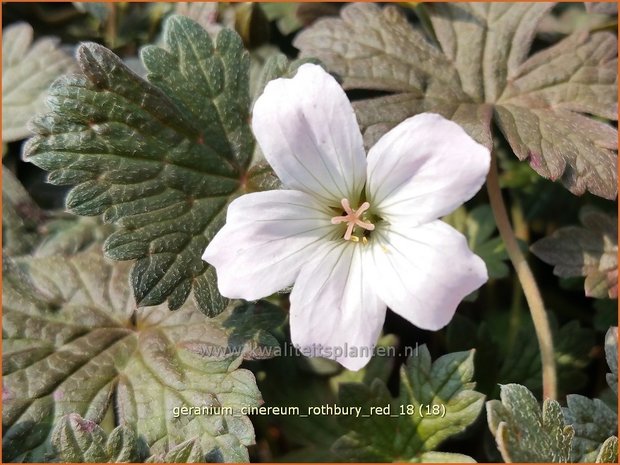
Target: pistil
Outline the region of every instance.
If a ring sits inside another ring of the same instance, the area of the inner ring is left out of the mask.
[[[358,242],[359,238],[353,235],[354,228],[357,226],[365,230],[371,231],[375,229],[374,224],[362,220],[362,215],[370,208],[370,204],[368,202],[364,202],[357,210],[352,209],[347,198],[341,200],[341,204],[346,215],[333,217],[330,222],[333,224],[347,223],[347,228],[343,238],[346,240],[351,240]]]

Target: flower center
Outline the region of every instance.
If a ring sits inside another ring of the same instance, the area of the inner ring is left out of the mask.
[[[355,242],[359,241],[360,237],[353,235],[354,228],[358,227],[368,231],[371,231],[375,229],[375,225],[368,221],[364,221],[362,218],[363,213],[367,211],[370,207],[369,203],[365,202],[356,210],[352,209],[348,200],[345,198],[340,201],[346,215],[340,216],[336,216],[331,219],[331,223],[334,224],[347,223],[347,228],[343,238],[346,240],[351,240]],[[362,242],[367,243],[366,237],[362,236]]]

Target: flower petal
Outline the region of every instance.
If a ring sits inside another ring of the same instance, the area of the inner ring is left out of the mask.
[[[311,261],[302,267],[291,294],[290,322],[292,342],[296,346],[300,346],[305,355],[309,350],[315,356],[322,356],[336,360],[348,369],[359,370],[367,364],[371,357],[385,319],[386,306],[377,296],[368,279],[367,272],[368,248],[352,243],[334,242],[321,249]]]
[[[371,271],[373,280],[372,284],[381,299],[394,311],[422,329],[437,330],[444,326],[450,321],[462,299],[485,283],[488,278],[486,267],[483,261],[470,250],[464,236],[442,221],[437,220],[418,227],[403,227],[385,226],[374,230],[371,243]]]
[[[474,141],[459,125],[436,114],[424,113],[405,120],[382,137],[371,149],[368,156],[368,181],[366,189],[368,199],[377,214],[392,223],[415,225],[434,220],[449,213],[476,194],[484,182],[490,166],[490,153],[488,149]]]
[[[311,258],[319,246],[330,236],[334,234],[334,227],[330,222],[330,214],[310,195],[297,191],[276,190],[248,194],[240,197],[233,201],[228,208],[226,224],[217,234],[207,247],[202,258],[216,268],[219,292],[226,297],[254,300],[267,296],[292,284],[296,277],[302,264]]]
[[[338,207],[341,199],[347,198],[355,204],[362,193],[366,174],[366,160],[362,137],[352,107],[343,90],[334,78],[317,65],[305,64],[300,66],[294,79],[277,79],[270,82],[254,105],[252,123],[254,133],[265,157],[283,183],[288,188],[301,190],[319,197]]]

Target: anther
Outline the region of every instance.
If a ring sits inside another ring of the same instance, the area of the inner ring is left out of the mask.
[[[358,237],[352,235],[354,228],[357,226],[366,230],[371,231],[375,229],[374,224],[361,219],[362,214],[370,208],[370,204],[368,202],[364,202],[357,210],[352,209],[347,198],[341,200],[341,204],[346,215],[333,217],[330,222],[333,224],[347,223],[347,228],[343,238],[346,240],[352,240],[356,242],[360,241]]]

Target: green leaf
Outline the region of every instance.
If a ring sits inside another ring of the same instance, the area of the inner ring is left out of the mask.
[[[579,395],[568,395],[567,400],[567,406],[564,410],[566,422],[574,428],[575,434],[571,450],[571,457],[572,461],[601,463],[606,462],[617,463],[618,438],[614,436],[617,432],[618,422],[617,406],[611,407],[600,399],[592,399]],[[606,357],[612,373],[607,375],[607,382],[617,396],[617,328],[610,328],[606,334],[605,343],[605,349]]]
[[[274,3],[266,2],[259,4],[269,21],[275,21],[278,28],[283,35],[287,35],[301,28],[302,24],[297,13],[300,4],[295,2],[283,2]]]
[[[617,394],[618,392],[618,327],[612,327],[607,331],[605,339],[605,353],[607,362],[611,372],[606,375],[607,382],[611,389]]]
[[[101,218],[79,217],[61,212],[44,212],[30,197],[25,189],[8,168],[4,168],[2,172],[3,220],[3,252],[9,256],[19,256],[31,253],[37,256],[70,255],[83,251],[97,243],[100,248],[105,238],[114,230],[113,226],[102,224]]]
[[[279,326],[284,318],[280,310],[265,303],[231,308],[214,318],[207,318],[190,301],[175,313],[162,306],[137,309],[128,287],[129,267],[128,263],[112,264],[99,254],[86,253],[68,257],[22,258],[13,264],[5,259],[3,277],[3,458],[7,461],[44,461],[51,449],[50,438],[52,428],[65,414],[75,413],[98,424],[109,410],[113,409],[117,423],[133,428],[155,454],[161,454],[191,437],[197,437],[203,452],[218,455],[223,461],[246,461],[248,457],[245,447],[255,442],[252,425],[240,408],[260,405],[261,399],[252,372],[238,368],[243,358],[252,358],[266,337],[262,328]],[[200,414],[194,411],[182,413],[178,407],[226,407],[232,409]]]
[[[565,425],[561,407],[558,402],[550,399],[545,400],[541,411],[537,400],[528,389],[517,384],[508,384],[501,386],[501,400],[492,400],[487,402],[487,420],[491,432],[495,437],[496,443],[504,461],[509,462],[569,462],[571,443],[574,433],[573,428]]]
[[[380,338],[377,342],[375,350],[375,354],[364,368],[357,371],[343,370],[337,375],[330,378],[330,383],[336,392],[340,383],[363,383],[369,386],[376,378],[387,384],[390,376],[393,371],[396,360],[394,359],[397,353],[398,337],[392,334],[387,334]]]
[[[92,247],[97,247],[97,250],[101,250],[104,240],[116,229],[111,225],[103,223],[100,217],[77,217],[73,215],[59,213],[50,218],[45,224],[40,227],[41,238],[33,253],[36,257],[41,257],[59,255],[73,255],[87,250]]]
[[[595,343],[595,335],[593,330],[581,326],[578,321],[571,321],[560,328],[553,318],[550,323],[553,336],[556,366],[560,389],[569,389],[573,391],[584,386],[588,380],[588,376],[584,371],[591,360],[590,352]],[[542,372],[539,349],[533,326],[530,320],[525,323],[522,323],[511,350],[502,357],[503,361],[497,377],[497,382],[522,384],[530,390],[539,393],[542,389]]]
[[[103,215],[106,222],[115,223],[120,228],[107,239],[104,248],[107,255],[116,260],[136,260],[131,273],[131,281],[139,306],[159,304],[168,299],[169,308],[178,309],[193,290],[194,299],[203,311],[213,314],[224,309],[227,301],[217,293],[214,270],[201,260],[202,253],[223,222],[227,204],[238,192],[254,148],[254,142],[248,123],[249,104],[248,81],[249,58],[238,35],[227,29],[221,30],[214,44],[207,32],[194,22],[181,16],[171,16],[163,28],[166,49],[150,46],[142,50],[142,59],[148,71],[148,83],[135,75],[113,54],[102,46],[90,43],[79,46],[78,57],[81,74],[63,77],[50,88],[51,113],[39,116],[34,123],[37,134],[24,148],[25,158],[50,172],[49,181],[55,184],[77,184],[67,197],[67,209],[78,215]]]
[[[316,415],[302,416],[310,407],[324,405],[334,405],[336,397],[329,383],[329,379],[323,376],[317,376],[308,370],[304,358],[296,356],[285,356],[265,362],[264,367],[265,376],[259,378],[259,386],[265,400],[265,406],[295,407],[300,409],[300,415],[289,415],[259,416],[256,420],[263,426],[260,430],[266,430],[274,427],[280,429],[286,440],[295,446],[300,446],[301,450],[293,451],[293,455],[286,457],[289,462],[297,458],[301,461],[323,458],[322,461],[332,461],[333,457],[329,450],[334,441],[344,432],[338,423],[336,417],[328,415]]]
[[[206,460],[206,455],[203,451],[199,441],[195,438],[186,441],[174,447],[166,453],[151,456],[146,461],[146,463],[204,463]]]
[[[52,37],[45,37],[32,44],[33,34],[32,27],[25,23],[19,23],[8,26],[3,30],[2,47],[2,139],[4,143],[25,138],[31,134],[27,127],[27,123],[35,114],[46,110],[45,100],[48,88],[52,82],[62,74],[71,70],[74,65],[73,59],[58,47],[59,39]]]
[[[496,232],[497,231],[493,214],[489,205],[481,205],[468,212],[462,207],[458,209],[443,219],[465,235],[471,250],[483,259],[487,267],[488,273],[490,278],[500,279],[508,276],[509,269],[505,262],[509,259],[503,242]]]
[[[617,298],[618,265],[617,218],[589,208],[581,210],[580,219],[583,226],[571,226],[558,229],[550,236],[538,241],[531,246],[532,252],[542,260],[554,266],[554,274],[562,277],[585,276],[585,290],[586,296],[600,298]]]
[[[392,398],[384,382],[377,379],[369,385],[356,383],[342,384],[339,393],[340,404],[344,407],[362,407],[359,419],[354,415],[340,416],[341,423],[350,431],[336,442],[332,449],[342,459],[350,461],[423,461],[427,453],[434,450],[446,439],[460,433],[476,419],[483,406],[484,396],[473,390],[473,351],[444,355],[433,363],[426,346],[421,346],[418,353],[411,357],[401,369],[400,394],[396,399]],[[442,456],[435,456],[435,461],[447,459]],[[370,410],[377,407],[382,408],[380,412]],[[461,456],[452,458],[460,461]]]
[[[595,460],[596,463],[618,463],[618,439],[616,436],[612,436],[605,441],[601,447],[597,456]]]
[[[618,415],[600,399],[592,399],[579,395],[567,395],[567,406],[564,410],[565,422],[574,429],[575,435],[572,443],[571,454],[571,462],[595,461],[605,441],[611,436],[617,433],[618,423]]]
[[[435,112],[457,122],[475,139],[489,148],[493,146],[492,121],[497,125],[520,160],[528,160],[533,169],[546,178],[560,180],[574,194],[589,192],[612,200],[617,195],[617,129],[590,116],[617,120],[617,40],[615,34],[604,32],[574,34],[552,46],[527,57],[538,23],[551,7],[552,3],[430,3],[423,6],[433,30],[431,34],[411,25],[395,6],[381,8],[372,4],[353,4],[342,9],[341,17],[321,19],[297,36],[293,44],[301,50],[301,56],[316,56],[332,71],[341,76],[345,89],[366,89],[386,91],[394,94],[355,102],[355,108],[367,145],[371,145],[385,132],[408,117],[423,112]]]
[[[70,463],[109,462],[115,463],[124,462],[135,462],[140,461],[140,456],[138,439],[133,429],[125,426],[119,426],[114,429],[109,436],[94,422],[83,418],[77,414],[69,414],[62,418],[55,427],[52,433],[52,444],[61,461]]]
[[[30,253],[38,241],[38,228],[45,218],[45,214],[31,198],[28,193],[15,176],[8,168],[3,166],[2,173],[2,244],[3,252],[10,256],[16,256]]]

